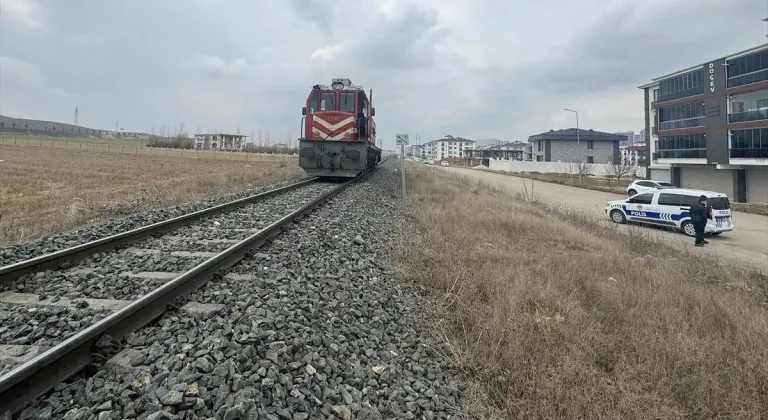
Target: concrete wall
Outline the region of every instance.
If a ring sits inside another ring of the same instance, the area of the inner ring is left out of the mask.
[[[598,163],[605,164],[614,162],[615,146],[618,142],[604,141],[593,141],[593,149],[588,149],[588,141],[582,140],[580,144],[575,141],[551,140],[551,150],[550,161],[554,162],[561,161],[578,161],[579,155],[579,145],[581,150],[581,157],[582,161],[586,161],[588,156],[593,156],[593,163]]]
[[[578,174],[578,169],[577,164],[564,162],[536,162],[514,161],[491,159],[489,162],[489,169],[508,172],[529,172],[552,173],[563,173]],[[592,170],[591,174],[597,176],[604,176],[609,174],[609,164],[592,164]],[[646,174],[646,168],[639,166],[635,167],[637,176],[644,178]],[[605,142],[609,145],[613,142]]]
[[[746,169],[747,197],[747,201],[751,203],[768,204],[768,169],[763,168]]]

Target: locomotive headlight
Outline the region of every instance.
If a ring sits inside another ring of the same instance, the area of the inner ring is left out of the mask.
[[[342,82],[333,82],[331,86],[332,88],[336,90],[343,89],[344,85],[344,83]]]

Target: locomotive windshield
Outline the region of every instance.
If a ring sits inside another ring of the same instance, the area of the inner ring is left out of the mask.
[[[355,112],[355,96],[356,96],[354,92],[341,92],[339,95],[339,110],[346,112]]]
[[[317,91],[313,93],[310,103],[310,114],[313,114],[317,111],[330,111],[336,109],[336,93],[333,91]]]

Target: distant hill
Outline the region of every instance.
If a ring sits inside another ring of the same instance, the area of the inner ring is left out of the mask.
[[[16,118],[0,115],[0,135],[27,135],[40,136],[63,137],[76,137],[113,138],[117,137],[124,138],[146,138],[151,137],[147,134],[134,132],[118,132],[107,130],[103,130],[50,121]]]

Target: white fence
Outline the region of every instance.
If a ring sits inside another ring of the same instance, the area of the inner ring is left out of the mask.
[[[579,166],[577,163],[559,162],[538,162],[489,159],[489,169],[494,170],[508,172],[528,172],[551,173],[560,173],[579,174]],[[611,165],[605,164],[586,164],[590,168],[589,173],[596,176],[614,175],[611,170]],[[626,176],[631,177],[633,173],[642,178],[646,178],[646,168],[642,166],[634,166]]]

